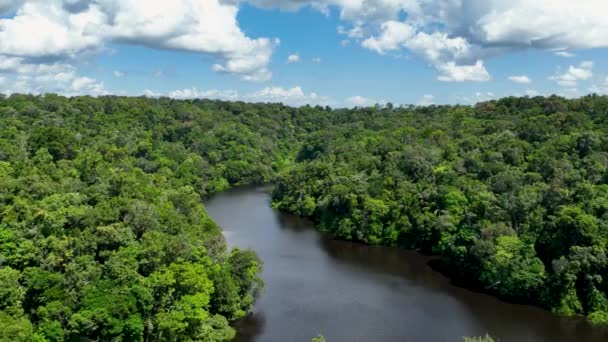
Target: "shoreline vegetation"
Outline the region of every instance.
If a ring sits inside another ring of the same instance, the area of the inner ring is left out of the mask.
[[[112,96],[67,98],[50,94],[0,96],[0,341],[63,341],[72,339],[153,341],[168,340],[223,341],[235,336],[229,322],[245,315],[264,286],[259,276],[263,262],[252,251],[228,250],[219,228],[205,211],[201,199],[239,185],[276,183],[272,206],[313,220],[320,230],[342,239],[419,250],[437,256],[455,272],[451,276],[469,278],[492,293],[511,300],[541,306],[563,315],[583,314],[596,324],[608,323],[608,263],[606,255],[608,231],[608,98],[594,95],[570,100],[559,97],[509,98],[466,106],[395,107],[391,105],[352,109],[198,100]]]
[[[451,277],[513,302],[537,305],[564,316],[583,314],[594,324],[608,324],[607,276],[608,208],[608,97],[595,96],[569,100],[555,97],[509,98],[477,104],[473,107],[430,106],[405,110],[388,107],[362,109],[348,122],[331,126],[308,135],[296,157],[296,165],[281,175],[273,194],[273,207],[312,219],[320,230],[338,238],[376,245],[396,246],[438,256]]]

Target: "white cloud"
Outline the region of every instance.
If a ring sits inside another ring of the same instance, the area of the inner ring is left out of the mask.
[[[154,97],[165,96],[177,99],[194,99],[198,98],[228,100],[233,101],[239,100],[249,102],[269,102],[276,103],[280,102],[291,106],[314,105],[334,105],[335,101],[329,97],[320,95],[314,92],[307,93],[299,86],[295,86],[291,88],[275,87],[265,87],[257,91],[241,94],[235,90],[219,90],[215,89],[207,90],[201,90],[195,87],[175,90],[163,94],[147,89],[142,92],[143,96]]]
[[[327,2],[337,5],[341,8],[340,17],[344,20],[361,23],[368,22],[381,21],[397,19],[399,14],[403,11],[414,14],[420,13],[420,1],[406,0],[328,0]]]
[[[198,90],[196,87],[184,89],[171,91],[166,95],[169,97],[179,99],[207,98],[213,99],[232,100],[238,100],[239,98],[238,92],[231,90]]]
[[[15,17],[0,19],[0,54],[11,56],[28,57],[73,57],[84,51],[99,48],[104,38],[99,34],[102,32],[106,16],[98,6],[90,6],[84,11],[77,13],[70,13],[63,8],[61,1],[29,1],[22,4]]]
[[[334,6],[339,10],[343,24],[338,27],[338,32],[348,38],[341,42],[342,47],[354,41],[371,50],[382,54],[402,49],[410,50],[428,62],[440,72],[448,70],[448,74],[440,75],[440,79],[453,80],[450,71],[472,70],[475,77],[463,80],[489,80],[489,72],[481,69],[477,63],[493,56],[528,49],[540,49],[554,51],[560,56],[569,57],[571,49],[608,47],[608,23],[604,15],[608,10],[608,2],[604,0],[584,0],[576,2],[569,0],[515,0],[511,1],[497,0],[248,0],[254,4],[292,10],[308,6],[319,8]]]
[[[473,7],[484,12],[476,22],[468,22],[467,26],[472,29],[473,37],[477,39],[483,44],[497,44],[510,47],[552,49],[562,49],[604,47],[608,45],[608,23],[603,19],[605,11],[608,10],[608,3],[603,0],[587,0],[574,3],[570,0],[559,0],[513,1],[507,4],[503,1],[491,0],[485,7],[480,1],[463,1]],[[487,10],[483,11],[484,6]]]
[[[248,101],[259,102],[280,102],[294,106],[299,106],[307,104],[314,105],[331,105],[335,103],[330,97],[318,95],[316,92],[305,93],[299,85],[291,88],[273,87],[267,87],[253,93],[244,96],[244,99]]]
[[[434,104],[434,99],[436,98],[432,95],[430,94],[426,94],[422,96],[422,98],[418,101],[418,105],[421,106],[429,106],[433,104]]]
[[[415,29],[407,23],[392,20],[382,23],[380,36],[367,38],[362,42],[362,46],[369,49],[377,52],[383,54],[388,51],[391,51],[399,49],[405,46],[415,33]]]
[[[95,79],[87,77],[79,76],[81,77],[76,77],[71,80],[71,89],[73,92],[73,94],[104,94],[105,92],[103,84],[98,83]]]
[[[584,61],[578,66],[570,66],[566,72],[550,77],[550,79],[556,82],[560,86],[566,88],[575,89],[579,81],[589,80],[593,75],[593,62],[589,61]]]
[[[270,86],[248,93],[240,93],[235,90],[219,90],[215,89],[207,90],[201,90],[195,87],[175,90],[164,93],[156,92],[146,88],[141,94],[148,97],[158,97],[165,96],[177,99],[195,99],[199,98],[208,99],[215,99],[235,101],[275,103],[282,103],[292,106],[314,105],[331,106],[344,105],[348,107],[364,107],[387,103],[383,100],[377,100],[361,96],[353,96],[345,99],[343,103],[339,103],[329,96],[324,96],[314,92],[305,92],[301,86],[295,86],[290,88],[274,86]],[[434,95],[424,95],[420,102],[420,105],[429,105],[433,103]]]
[[[268,66],[279,40],[268,37],[255,37],[245,33],[237,21],[240,5],[247,2],[255,6],[293,11],[309,7],[328,14],[330,8],[337,9],[342,22],[337,31],[345,37],[340,45],[357,44],[381,54],[406,50],[421,58],[438,71],[438,79],[444,81],[486,81],[491,78],[484,61],[494,56],[527,49],[549,50],[562,57],[570,57],[574,49],[608,47],[608,22],[604,19],[608,6],[607,0],[583,0],[575,2],[568,0],[418,0],[174,0],[0,0],[0,65],[19,57],[22,65],[30,65],[42,61],[48,65],[58,63],[74,67],[113,43],[141,45],[153,48],[195,52],[215,59],[212,70],[233,74],[247,81],[268,81],[272,76]],[[564,88],[573,88],[580,79],[576,69],[552,78]],[[26,82],[35,89],[49,88],[48,84],[38,87],[31,80]],[[15,79],[14,89],[21,84]],[[33,75],[23,75],[25,80]]]
[[[476,92],[471,95],[465,96],[458,96],[457,99],[458,104],[459,103],[470,104],[475,104],[479,102],[483,102],[491,100],[496,98],[496,95],[492,92]]]
[[[114,70],[113,73],[114,77],[119,78],[121,78],[125,76],[125,73],[119,70]]]
[[[476,54],[476,49],[463,38],[451,38],[447,34],[437,32],[430,34],[423,32],[415,33],[415,29],[410,25],[393,21],[382,24],[382,32],[380,36],[368,38],[362,42],[362,46],[382,54],[388,51],[397,50],[404,47],[423,57],[427,61],[441,74],[437,77],[441,81],[488,81],[490,76],[481,59],[472,59]]]
[[[298,99],[306,97],[305,93],[300,86],[297,86],[292,88],[272,87],[267,87],[257,92],[253,93],[252,97],[258,99],[263,99],[273,101],[274,99],[278,99],[289,98]]]
[[[364,37],[365,37],[366,33],[363,27],[358,25],[356,25],[349,29],[348,29],[343,26],[338,26],[338,33],[346,36],[353,39],[360,39]]]
[[[329,9],[330,1],[322,0],[243,0],[256,6],[264,8],[278,8],[285,11],[295,11],[301,9],[302,7],[309,6],[317,10],[326,15],[328,14]],[[223,0],[226,2],[231,2],[235,3],[239,0]]]
[[[589,91],[593,93],[604,94],[608,95],[608,75],[607,77],[598,83],[595,84],[589,88]]]
[[[364,107],[371,106],[380,102],[375,100],[361,96],[357,95],[358,96],[353,96],[346,99],[345,102],[347,106],[351,106],[351,107],[355,106],[360,107]]]
[[[5,81],[0,86],[0,93],[10,94],[15,93],[29,93],[33,94],[52,93],[56,93],[68,96],[85,95],[102,95],[107,93],[103,84],[92,78],[84,76],[78,74],[76,68],[68,64],[59,62],[47,63],[29,63],[26,59],[19,57],[10,57],[8,58],[0,59],[0,75]]]
[[[300,60],[300,56],[297,54],[290,54],[287,59],[287,63],[298,63]]]
[[[218,62],[212,68],[217,71],[235,74],[246,80],[268,80],[271,76],[268,67],[274,48],[280,41],[266,38],[250,38],[243,33],[237,22],[238,2],[222,0],[181,0],[177,1],[149,0],[47,0],[43,1],[26,1],[16,6],[17,11],[14,17],[0,19],[0,56],[10,56],[26,58],[47,58],[62,59],[67,62],[98,51],[108,42],[118,42],[148,46],[152,48],[188,51],[213,56]],[[6,8],[0,2],[0,9]]]
[[[509,76],[508,79],[513,82],[523,84],[527,84],[531,83],[531,79],[528,76],[524,75],[521,75],[517,76]]]
[[[326,2],[339,6],[342,20],[352,23],[352,28],[342,27],[339,32],[360,42],[362,46],[382,54],[392,50],[407,49],[422,57],[440,72],[444,70],[458,70],[461,66],[468,67],[493,56],[531,48],[555,51],[561,56],[570,56],[567,49],[608,47],[608,23],[604,15],[608,9],[608,3],[604,0],[587,0],[575,2],[568,0],[514,0],[509,2],[501,0],[327,0]],[[469,80],[486,80],[486,71]],[[351,32],[355,27],[364,37],[355,37]],[[440,79],[451,80],[455,77],[440,74]]]
[[[150,97],[154,98],[155,97],[159,97],[163,95],[160,93],[155,92],[149,89],[145,89],[142,93],[143,96]]]
[[[437,67],[441,74],[438,76],[438,80],[446,82],[480,81],[489,81],[490,76],[481,60],[478,60],[474,65],[456,65],[455,62],[448,62],[442,65],[438,65]]]
[[[566,58],[571,58],[576,56],[576,55],[570,52],[566,51],[558,51],[554,53],[556,54],[555,55]]]
[[[312,62],[316,64],[320,64],[322,61],[323,60],[319,57],[314,57],[312,60]]]
[[[525,95],[531,97],[541,96],[542,94],[538,91],[533,89],[529,89],[525,91]]]

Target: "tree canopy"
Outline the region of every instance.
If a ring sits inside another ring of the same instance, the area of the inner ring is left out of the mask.
[[[118,97],[114,96],[67,98],[50,94],[41,96],[14,95],[0,99],[0,341],[61,341],[82,339],[128,341],[223,341],[235,336],[229,322],[246,314],[263,285],[259,275],[262,264],[253,251],[228,250],[220,230],[206,212],[201,200],[212,194],[243,184],[275,183],[273,206],[312,219],[321,230],[345,240],[415,249],[439,255],[454,277],[466,279],[504,298],[543,306],[563,315],[584,314],[595,323],[608,323],[608,259],[605,252],[608,241],[608,98],[594,95],[570,100],[559,97],[509,98],[467,106],[394,106],[346,109],[307,106],[294,108],[278,104]]]
[[[219,228],[205,211],[200,198],[235,184],[267,181],[276,171],[279,160],[269,150],[274,147],[268,136],[273,127],[268,123],[264,133],[255,132],[236,115],[238,104],[225,113],[217,103],[198,104],[138,98],[66,98],[49,95],[39,97],[16,95],[0,100],[0,341],[112,340],[117,341],[224,341],[232,338],[235,332],[228,322],[243,316],[250,308],[262,285],[259,275],[262,264],[253,251],[227,250]]]
[[[452,276],[513,301],[537,304],[564,315],[583,314],[596,323],[608,323],[608,262],[606,255],[608,232],[608,97],[592,96],[569,100],[559,97],[509,98],[481,103],[475,106],[440,106],[400,108],[378,107],[333,112],[334,116],[347,115],[349,120],[338,119],[305,137],[297,156],[297,163],[281,175],[273,195],[275,207],[313,219],[320,229],[339,238],[377,245],[399,246],[439,255]]]

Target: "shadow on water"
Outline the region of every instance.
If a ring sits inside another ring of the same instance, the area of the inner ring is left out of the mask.
[[[237,339],[239,341],[254,341],[256,336],[260,336],[264,331],[265,324],[266,320],[265,316],[263,312],[253,312],[238,321],[234,325],[235,330],[236,328],[238,334]]]
[[[270,199],[267,189],[245,188],[221,194],[208,201],[207,208],[214,219],[224,228],[234,233],[232,243],[253,248],[264,260],[264,276],[267,291],[258,299],[254,312],[234,324],[238,331],[236,342],[310,341],[313,336],[323,332],[328,341],[460,341],[462,336],[481,335],[489,333],[501,341],[563,342],[570,341],[608,341],[608,329],[593,327],[583,318],[562,318],[536,307],[506,303],[494,297],[453,285],[448,278],[432,269],[429,264],[434,258],[396,248],[376,247],[336,240],[316,232],[308,220],[281,213],[269,207]]]
[[[608,328],[595,327],[582,317],[559,317],[543,309],[526,305],[509,303],[484,293],[472,290],[456,285],[446,276],[438,271],[432,265],[437,262],[437,258],[423,255],[413,251],[408,251],[392,247],[385,247],[369,246],[337,240],[327,236],[319,236],[323,249],[329,256],[341,262],[366,271],[379,272],[407,280],[411,285],[444,294],[456,299],[467,308],[471,315],[491,332],[493,336],[501,341],[513,341],[518,331],[505,329],[505,325],[510,326],[507,322],[514,319],[518,321],[527,322],[537,330],[542,332],[544,336],[539,336],[539,341],[608,341]],[[517,341],[528,341],[524,333]]]
[[[277,220],[281,229],[284,230],[288,230],[294,232],[307,232],[314,228],[313,224],[310,220],[292,215],[287,213],[277,212]]]

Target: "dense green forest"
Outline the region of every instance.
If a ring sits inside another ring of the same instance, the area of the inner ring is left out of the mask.
[[[263,285],[259,273],[263,264],[252,251],[228,250],[220,230],[205,211],[201,200],[210,195],[243,184],[277,183],[273,196],[275,207],[313,219],[321,230],[343,239],[414,249],[439,255],[454,275],[511,300],[540,305],[565,315],[584,314],[596,323],[608,323],[608,261],[605,254],[608,237],[608,97],[592,96],[571,100],[558,97],[510,98],[467,106],[395,107],[391,105],[350,109],[305,106],[294,108],[278,104],[116,97],[75,97],[14,95],[0,98],[0,341],[40,341],[91,340],[162,341],[172,340],[223,341],[235,335],[228,323],[246,314]]]
[[[283,161],[278,155],[289,141],[280,139],[283,116],[269,112],[270,108],[238,104],[109,97],[96,99],[87,97],[69,99],[52,95],[38,97],[13,95],[0,101],[0,341],[122,340],[127,341],[222,341],[235,336],[227,322],[245,315],[262,284],[258,276],[261,264],[252,251],[227,250],[220,230],[205,211],[200,198],[235,184],[269,182]]]
[[[281,176],[273,195],[275,207],[314,219],[320,229],[343,239],[415,249],[440,256],[451,276],[513,301],[537,304],[563,315],[583,314],[596,323],[608,323],[608,262],[606,256],[608,231],[608,97],[593,96],[570,100],[558,97],[507,98],[466,107],[434,106],[422,108],[370,108],[353,110],[347,123],[337,123],[306,136],[296,158],[297,164]]]

